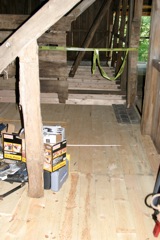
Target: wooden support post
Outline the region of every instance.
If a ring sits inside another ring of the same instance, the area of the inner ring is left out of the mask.
[[[159,76],[158,69],[155,68],[155,64],[157,65],[156,60],[159,60],[160,52],[160,4],[158,0],[154,0],[152,4],[151,25],[150,39],[149,56],[147,67],[145,83],[144,99],[142,116],[141,127],[142,134],[152,135],[152,139],[156,135],[160,143],[160,137],[159,138],[158,135],[158,130],[159,132],[159,136],[160,136],[160,113],[158,117],[158,112],[160,112],[160,110],[159,93],[160,89],[159,84],[160,78]],[[152,60],[155,59],[154,61]],[[159,149],[160,151],[160,146]]]
[[[128,77],[127,96],[127,107],[128,107],[132,106],[135,102],[137,94],[137,69],[138,55],[138,51],[131,51],[133,52],[129,52],[128,61]],[[129,47],[134,48],[138,48],[139,44],[140,33],[141,19],[143,4],[143,0],[135,0],[133,17],[130,28],[129,39]]]
[[[31,43],[25,48],[24,48],[19,57],[20,61],[20,103],[22,107],[23,118],[24,122],[25,136],[26,151],[27,165],[29,179],[29,183],[28,196],[37,198],[43,196],[43,162],[44,156],[43,149],[42,122],[41,116],[40,101],[40,93],[39,72],[38,49],[38,47],[36,40]]]
[[[120,25],[119,36],[118,48],[122,48],[123,46],[124,41],[123,41],[125,34],[125,32],[126,18],[127,10],[128,0],[122,0],[122,4],[121,19]],[[116,73],[118,72],[121,66],[122,62],[122,61],[121,57],[124,56],[125,53],[121,52],[118,52],[117,57],[116,69]]]
[[[38,11],[26,22],[9,38],[0,47],[0,73],[17,57],[24,47],[30,44],[33,40],[37,39],[54,24],[77,4],[80,0],[50,0]]]
[[[118,42],[117,44],[118,38],[117,34],[118,35],[119,26],[120,18],[119,20],[120,14],[120,10],[121,0],[119,0],[116,6],[116,10],[114,23],[113,30],[113,46],[111,47],[116,48],[117,48]],[[112,57],[111,66],[115,67],[114,66],[114,65],[117,59],[117,52],[114,52],[112,53]]]
[[[91,29],[89,31],[83,44],[82,47],[85,48],[89,47],[89,45],[98,27],[106,13],[112,1],[113,0],[107,0],[103,5],[100,10],[95,19],[94,23],[92,25]],[[81,61],[85,53],[85,51],[83,52],[79,52],[79,54],[78,54],[76,59],[73,65],[69,74],[70,77],[74,77],[74,76]]]
[[[121,76],[121,80],[120,85],[121,83],[121,89],[122,91],[126,91],[127,84],[128,70],[128,62],[127,60],[123,71],[123,72]],[[132,16],[130,16],[129,11],[129,1],[131,0],[127,0],[127,9],[128,7],[127,12],[128,10],[127,26],[125,40],[125,47],[128,47],[129,35],[129,31],[130,33],[129,29],[131,25],[130,24],[130,18],[132,18]]]

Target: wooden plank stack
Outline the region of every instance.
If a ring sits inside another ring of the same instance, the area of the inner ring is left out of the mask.
[[[41,85],[41,92],[45,93],[49,91],[49,92],[58,93],[59,102],[64,102],[68,98],[68,94],[67,73],[67,55],[65,51],[39,51],[39,66],[40,78],[44,78]],[[62,18],[60,21],[59,21],[51,28],[42,35],[38,40],[38,44],[40,45],[62,46],[66,46],[66,32],[70,30],[71,23],[75,18],[72,16]],[[20,25],[28,18],[28,16],[16,15],[11,15],[12,21],[10,21],[10,15],[0,15],[1,22],[0,27],[4,31],[0,30],[0,41],[2,42]],[[6,68],[3,72],[3,77],[10,80],[6,82],[4,87],[4,81],[1,79],[0,81],[2,82],[1,86],[6,88],[10,88],[14,89],[14,86],[16,82],[15,78],[16,76],[16,60]],[[56,80],[58,81],[51,81]]]

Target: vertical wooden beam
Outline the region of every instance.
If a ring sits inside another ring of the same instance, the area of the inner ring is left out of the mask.
[[[42,197],[44,192],[43,187],[43,160],[44,156],[43,149],[42,123],[41,115],[40,102],[40,92],[39,71],[38,50],[38,46],[36,40],[35,40],[26,47],[22,51],[19,58],[20,60],[20,70],[19,68],[20,76],[20,103],[22,107],[23,119],[24,120],[25,138],[26,149],[27,165],[29,180],[28,196],[32,197]]]
[[[119,29],[120,17],[120,10],[121,0],[119,0],[117,5],[115,17],[114,21],[113,32],[113,46],[111,47],[115,48],[119,47],[117,46],[118,44],[118,33]],[[115,67],[114,66],[114,65],[117,59],[117,52],[114,52],[112,53],[112,57],[111,66]]]
[[[128,61],[128,77],[127,96],[127,105],[128,107],[132,106],[135,102],[137,94],[137,69],[138,55],[138,51],[132,51],[134,52],[129,52]],[[133,18],[131,24],[131,26],[129,36],[129,47],[134,48],[138,48],[139,44],[140,33],[141,19],[143,4],[143,0],[135,0],[134,3],[134,9]],[[130,0],[132,1],[134,0]]]
[[[127,10],[128,0],[122,0],[122,4],[121,19],[120,25],[119,36],[118,48],[122,48],[123,47],[124,39],[123,41],[125,34],[124,36],[125,32],[126,18]],[[118,72],[120,67],[122,63],[122,59],[120,58],[125,54],[122,52],[118,52],[117,57],[116,72],[116,73]]]
[[[112,4],[111,4],[108,10],[107,15],[107,23],[106,30],[107,28],[106,43],[106,47],[109,48],[110,46],[110,45],[112,34],[111,34],[113,26],[113,15],[112,8]],[[108,55],[108,52],[105,54]],[[110,53],[109,54],[110,56]]]
[[[154,69],[152,62],[153,58],[159,60],[160,56],[160,4],[159,0],[156,0],[152,2],[151,25],[150,39],[149,56],[147,67],[145,83],[144,99],[142,116],[141,127],[142,134],[144,134],[151,135],[152,131],[152,127],[154,123],[154,117],[156,98],[156,94],[159,95],[156,90],[158,85],[157,81],[160,81],[157,76],[158,73],[156,69]],[[156,119],[157,119],[158,122],[158,116]]]
[[[127,84],[128,70],[128,60],[127,60],[122,74],[121,77],[121,83],[120,81],[121,86],[121,90],[126,91],[127,91],[126,88]],[[126,0],[128,1],[126,2],[128,10],[127,9],[128,13],[128,16],[126,18],[127,23],[126,24],[126,30],[125,43],[125,47],[128,47],[129,37],[130,20],[131,17],[129,11],[129,4],[130,0]]]
[[[92,25],[90,30],[89,31],[83,44],[82,47],[85,48],[89,47],[91,41],[98,27],[105,15],[112,1],[113,0],[106,0],[105,4],[103,4],[100,10],[95,19],[94,23]],[[85,53],[85,51],[83,52],[79,52],[79,54],[78,54],[76,59],[73,65],[69,74],[71,77],[75,77],[74,76],[81,61]]]
[[[0,46],[0,73],[17,57],[24,47],[30,44],[33,40],[37,39],[54,24],[63,16],[75,6],[80,0],[50,0],[41,8],[26,22]]]

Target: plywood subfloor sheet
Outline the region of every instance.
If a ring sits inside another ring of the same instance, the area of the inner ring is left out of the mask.
[[[147,195],[153,191],[156,175],[158,170],[160,157],[157,153],[151,140],[148,136],[141,136],[139,124],[118,124],[112,106],[100,106],[50,105],[44,104],[41,109],[42,111],[42,117],[44,125],[61,124],[66,128],[66,133],[68,145],[67,150],[71,157],[69,178],[62,187],[59,192],[55,193],[50,190],[45,190],[44,198],[36,199],[27,198],[27,185],[18,193],[13,193],[10,197],[6,197],[0,204],[0,239],[3,240],[33,240],[46,239],[69,240],[154,240],[152,232],[154,225],[152,218],[153,211],[144,204],[144,200]],[[4,105],[0,104],[1,113],[0,118],[11,122],[20,123],[15,105],[11,104]],[[4,203],[9,201],[10,205],[8,210],[4,210]],[[0,183],[1,188],[3,183]]]

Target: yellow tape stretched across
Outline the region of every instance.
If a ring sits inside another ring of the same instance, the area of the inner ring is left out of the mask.
[[[116,80],[122,73],[123,72],[126,61],[128,54],[129,51],[136,51],[139,49],[135,48],[85,48],[71,47],[53,46],[41,46],[40,45],[39,50],[47,50],[71,51],[78,51],[76,52],[83,51],[94,51],[93,56],[92,72],[94,75],[96,68],[96,64],[97,64],[101,74],[103,77],[111,81]],[[100,59],[99,54],[100,51],[106,52],[108,51],[112,51],[110,52],[117,51],[115,52],[121,51],[126,52],[124,57],[123,60],[122,64],[118,72],[115,77],[109,77],[106,73],[102,67],[100,63]]]
[[[124,69],[125,63],[127,58],[128,52],[128,50],[126,51],[125,56],[123,60],[122,64],[118,72],[115,77],[109,77],[101,66],[100,63],[99,52],[97,48],[94,52],[93,59],[92,72],[94,75],[96,68],[96,62],[97,62],[101,75],[105,78],[111,81],[116,80],[122,73]]]

